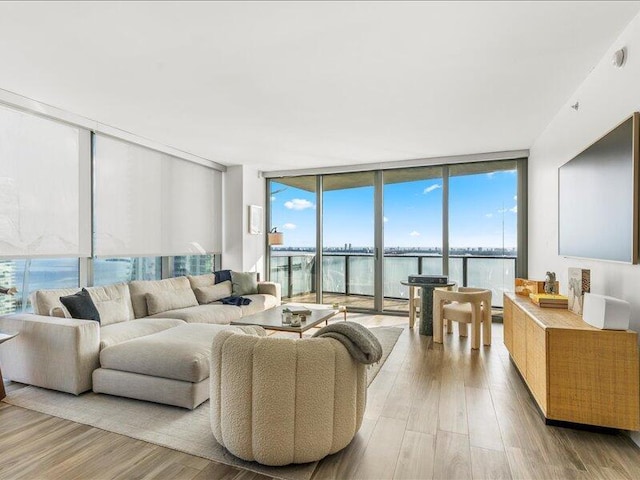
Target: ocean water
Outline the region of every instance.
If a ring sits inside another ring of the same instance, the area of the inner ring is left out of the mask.
[[[502,296],[505,291],[513,291],[515,278],[515,258],[480,258],[470,257],[462,258],[456,257],[449,260],[449,279],[463,286],[463,271],[465,263],[467,270],[467,286],[492,289],[493,306],[502,306]],[[347,281],[349,294],[374,296],[374,256],[358,255],[323,255],[323,291],[334,293],[346,293]],[[400,283],[410,275],[419,273],[419,258],[415,256],[386,256],[384,260],[384,297],[389,298],[408,299],[408,288]],[[315,255],[292,254],[292,295],[315,291],[313,282]],[[271,278],[281,283],[284,289],[289,282],[287,252],[279,252],[271,258]],[[422,273],[432,275],[442,274],[442,257],[422,256]]]

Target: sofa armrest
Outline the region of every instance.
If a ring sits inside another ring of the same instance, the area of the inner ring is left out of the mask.
[[[18,336],[0,345],[0,361],[4,377],[18,382],[76,394],[92,389],[92,371],[99,367],[99,355],[100,325],[94,321],[27,314],[16,314],[0,317],[0,330],[6,333],[19,333]]]
[[[277,305],[281,305],[281,284],[274,282],[258,282],[258,294],[268,294],[276,297]]]

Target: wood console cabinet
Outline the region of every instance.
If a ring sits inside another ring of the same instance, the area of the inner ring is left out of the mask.
[[[577,315],[567,310],[537,307],[528,298],[509,293],[504,295],[504,342],[514,362],[547,420],[568,422],[631,430],[640,430],[640,399],[638,341],[636,332],[626,331],[601,330],[587,324]]]

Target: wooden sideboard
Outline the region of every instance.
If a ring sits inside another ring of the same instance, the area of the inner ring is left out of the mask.
[[[633,331],[618,331],[598,329],[584,322],[581,317],[567,310],[537,307],[528,298],[509,293],[504,295],[504,342],[513,361],[547,420],[632,430],[640,430],[640,401],[638,335]]]

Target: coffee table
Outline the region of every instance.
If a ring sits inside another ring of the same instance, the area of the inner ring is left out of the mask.
[[[249,325],[260,326],[266,329],[298,333],[301,339],[302,333],[319,324],[324,322],[328,325],[329,319],[336,315],[340,311],[329,306],[316,304],[283,304],[283,305],[272,308],[231,322],[231,325]],[[298,307],[303,306],[311,311],[311,315],[306,315],[306,320],[299,326],[286,325],[282,323],[282,313],[285,308],[294,306]]]

